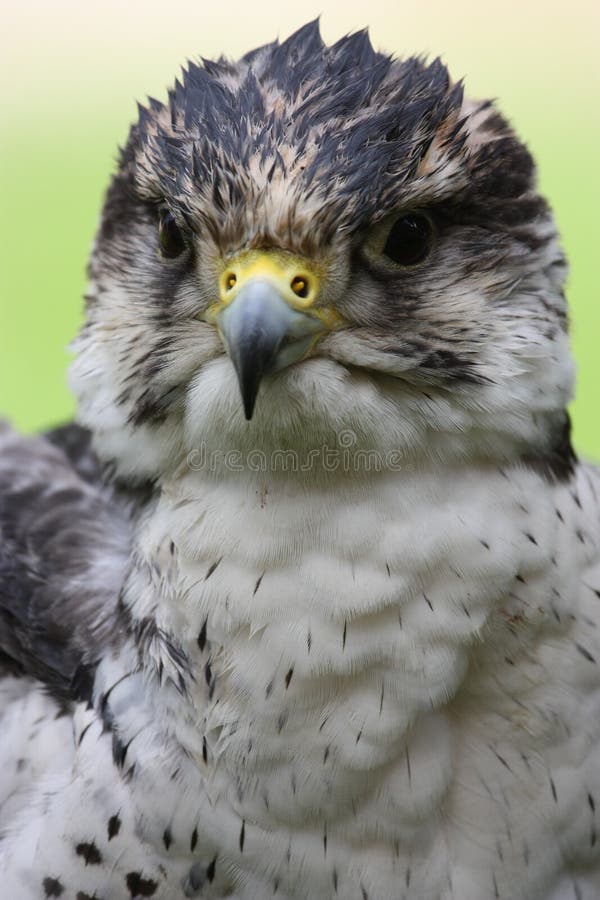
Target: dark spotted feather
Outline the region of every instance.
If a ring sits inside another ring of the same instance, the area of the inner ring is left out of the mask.
[[[58,700],[88,699],[95,666],[106,648],[122,639],[124,627],[119,615],[119,593],[128,561],[132,522],[139,500],[109,487],[102,479],[102,470],[91,449],[88,432],[72,424],[43,436],[21,437],[4,423],[0,424],[0,673],[38,678]]]

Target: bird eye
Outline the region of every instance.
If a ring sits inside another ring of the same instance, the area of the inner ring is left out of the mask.
[[[173,216],[169,211],[164,210],[160,212],[158,236],[161,254],[167,258],[175,258],[182,254],[186,247],[184,237]]]
[[[433,227],[429,217],[421,213],[411,213],[400,216],[394,223],[388,233],[380,253],[398,266],[407,267],[412,267],[424,261],[430,253],[433,236]]]

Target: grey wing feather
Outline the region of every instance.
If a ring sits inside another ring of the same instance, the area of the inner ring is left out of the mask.
[[[137,498],[115,490],[103,481],[102,470],[90,447],[89,433],[75,425],[66,426],[44,436],[22,437],[0,422],[0,672],[40,679],[58,700],[89,699],[94,668],[105,649],[119,642],[126,625],[119,612],[119,594],[128,564]]]

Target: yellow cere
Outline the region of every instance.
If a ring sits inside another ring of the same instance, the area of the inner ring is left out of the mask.
[[[268,282],[275,288],[284,301],[296,310],[307,313],[321,320],[326,331],[342,327],[346,324],[344,318],[336,311],[331,308],[315,306],[323,279],[317,266],[303,258],[284,251],[246,251],[226,261],[219,279],[219,300],[208,308],[204,316],[207,321],[214,323],[216,317],[220,311],[234,301],[242,288],[255,279]]]
[[[254,279],[259,279],[271,283],[288,303],[295,308],[303,310],[312,306],[318,296],[321,279],[314,266],[308,264],[306,260],[292,254],[280,252],[248,251],[228,261],[220,280],[220,301],[222,305],[227,305],[234,300],[240,289]]]

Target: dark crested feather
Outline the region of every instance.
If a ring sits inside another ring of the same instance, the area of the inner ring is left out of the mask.
[[[49,433],[47,437],[20,437],[3,423],[0,427],[0,672],[39,679],[58,700],[88,699],[95,664],[108,646],[118,643],[122,626],[119,616],[119,593],[128,560],[134,503],[102,482],[101,468],[90,447],[88,432],[72,424]]]
[[[549,213],[545,204],[533,190],[534,167],[532,157],[490,103],[481,105],[486,139],[468,147],[469,113],[465,112],[462,83],[453,83],[444,64],[438,58],[429,63],[419,56],[400,60],[374,50],[365,30],[345,37],[329,47],[323,43],[315,20],[281,43],[276,41],[252,51],[237,61],[190,62],[164,104],[152,98],[142,107],[121,157],[121,167],[107,198],[102,230],[118,228],[133,199],[172,204],[193,232],[206,230],[225,253],[242,240],[258,248],[274,238],[260,211],[265,184],[257,188],[252,174],[260,166],[268,184],[284,178],[294,202],[290,210],[289,249],[312,255],[324,250],[337,232],[360,233],[391,211],[415,202],[411,190],[416,180],[425,191],[418,199],[429,206],[442,204],[463,223],[489,226],[526,244],[536,239],[536,223]],[[318,197],[304,216],[302,204]],[[256,222],[249,228],[247,217],[256,209]]]
[[[132,144],[145,147],[158,182],[155,188],[165,196],[176,198],[183,211],[191,179],[198,189],[212,184],[216,208],[220,197],[227,197],[227,205],[241,203],[248,192],[244,173],[251,157],[260,158],[264,165],[287,175],[293,170],[298,190],[308,196],[316,192],[328,197],[319,223],[321,240],[326,239],[334,227],[356,228],[395,205],[404,183],[411,178],[442,124],[459,115],[462,101],[462,85],[452,85],[446,68],[438,59],[429,64],[417,57],[400,62],[374,50],[365,31],[344,37],[330,47],[323,44],[316,21],[306,25],[281,44],[274,42],[249,53],[237,62],[191,63],[170,92],[167,107],[152,101],[147,109],[142,108],[122,162],[130,156]],[[456,121],[454,134],[449,125],[447,154],[461,153],[465,137]],[[269,107],[270,91],[284,99],[284,109]],[[284,161],[281,151],[282,144],[294,150]]]

